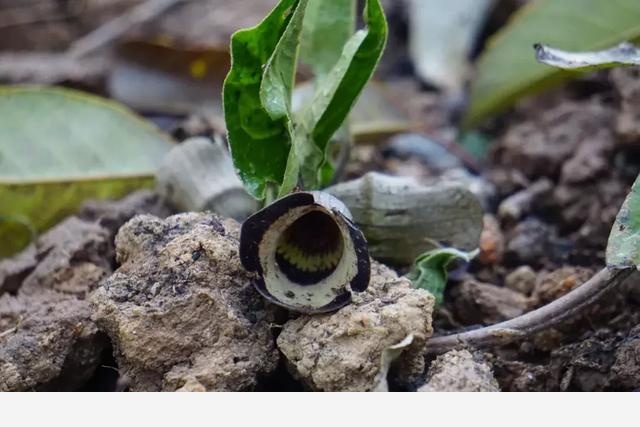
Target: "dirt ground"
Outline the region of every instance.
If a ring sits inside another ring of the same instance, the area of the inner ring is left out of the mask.
[[[270,305],[253,293],[249,277],[237,261],[237,223],[200,213],[178,218],[151,192],[138,193],[118,202],[89,202],[77,215],[62,222],[19,255],[0,262],[0,390],[273,390],[277,391],[375,389],[380,383],[380,359],[387,348],[421,325],[407,353],[390,369],[389,388],[402,391],[456,389],[519,391],[640,391],[640,275],[631,276],[621,287],[575,318],[518,343],[478,351],[467,348],[445,359],[419,353],[429,336],[468,330],[510,319],[547,304],[581,285],[604,266],[604,251],[614,219],[640,168],[640,74],[637,68],[598,72],[522,102],[479,130],[487,146],[482,156],[474,156],[462,148],[450,149],[459,109],[448,98],[420,84],[410,72],[406,50],[402,48],[407,26],[401,13],[390,12],[393,48],[384,58],[379,75],[403,107],[421,119],[427,134],[418,136],[418,143],[401,144],[404,135],[355,146],[345,176],[352,179],[370,171],[412,176],[423,182],[452,173],[452,168],[470,175],[470,188],[479,196],[486,213],[478,258],[452,273],[443,304],[434,309],[431,297],[417,291],[390,269],[377,264],[374,289],[339,317],[298,318]],[[0,0],[0,17],[25,23],[0,26],[0,71],[9,51],[60,51],[82,35],[138,1],[86,1],[80,14],[72,1],[49,2],[48,10],[19,9],[12,0]],[[199,43],[224,44],[233,30],[258,20],[274,1],[237,2],[222,15],[214,13],[216,26],[192,5],[179,7],[134,34],[170,34],[183,41],[197,35]],[[178,116],[157,114],[150,117],[179,140],[220,131],[220,117],[192,114]],[[59,83],[107,95],[106,72],[101,68],[85,74],[74,72],[55,80]],[[389,339],[374,347],[369,340],[345,339],[368,325]],[[443,159],[418,148],[419,143],[444,146],[453,160],[443,167]],[[5,84],[22,80],[0,73]],[[120,227],[139,214],[154,215],[134,219],[118,234]],[[204,240],[191,232],[195,227],[203,231]],[[63,18],[51,20],[51,9]],[[331,324],[350,325],[344,331]],[[251,14],[241,13],[249,2]],[[211,286],[212,276],[222,287]]]

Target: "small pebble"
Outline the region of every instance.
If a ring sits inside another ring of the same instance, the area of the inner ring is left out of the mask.
[[[530,266],[520,266],[505,277],[505,286],[510,289],[514,290],[526,295],[530,295],[535,287],[537,274]]]
[[[397,135],[392,138],[384,154],[404,158],[417,157],[435,172],[442,172],[448,170],[463,167],[462,163],[459,158],[449,152],[446,148],[434,141],[419,134],[411,133]]]
[[[546,196],[548,196],[553,188],[553,183],[548,179],[544,178],[537,181],[530,186],[512,195],[504,200],[500,205],[498,209],[498,215],[502,221],[509,222],[514,222],[522,218],[531,212],[539,200]]]
[[[480,252],[478,259],[480,263],[486,266],[498,265],[502,261],[504,250],[504,238],[498,222],[494,216],[486,214],[483,219],[483,230],[480,237]]]

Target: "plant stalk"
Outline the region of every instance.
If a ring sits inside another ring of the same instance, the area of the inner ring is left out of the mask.
[[[596,302],[607,292],[614,289],[634,272],[635,268],[619,269],[604,268],[588,281],[562,297],[542,307],[518,317],[490,326],[466,332],[428,339],[426,353],[431,354],[440,354],[459,347],[485,347],[508,344],[514,341],[527,338],[539,331],[553,327],[565,320],[578,314],[586,307]]]

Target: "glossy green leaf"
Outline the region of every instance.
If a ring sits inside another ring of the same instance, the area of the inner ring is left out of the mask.
[[[531,51],[531,46],[537,43],[547,44],[562,49],[577,51],[593,51],[607,48],[623,41],[632,41],[640,39],[640,0],[619,0],[613,1],[591,0],[539,0],[527,4],[512,17],[511,22],[490,40],[477,65],[477,77],[472,86],[470,105],[463,123],[467,127],[476,125],[484,118],[508,107],[525,95],[538,92],[574,75],[570,73],[538,63]]]
[[[265,67],[262,81],[260,87],[260,99],[262,104],[272,120],[286,119],[287,127],[291,128],[291,101],[297,66],[299,48],[305,11],[308,0],[299,0],[290,20],[287,25],[283,34]]]
[[[441,304],[443,301],[445,288],[447,281],[447,267],[454,261],[459,259],[468,262],[476,256],[479,251],[465,252],[451,248],[443,248],[430,251],[417,258],[412,268],[407,277],[413,283],[416,288],[424,289],[430,292],[436,298],[436,303]]]
[[[309,0],[304,23],[301,41],[301,61],[310,66],[314,73],[314,81],[308,83],[312,88],[316,88],[324,80],[341,57],[343,48],[355,31],[356,21],[356,0]],[[348,155],[351,142],[346,127],[346,119],[344,125],[334,134],[329,143],[333,146],[327,156],[327,160],[322,166],[319,172],[321,177],[318,186],[323,187],[329,185],[333,180],[336,170],[344,160],[344,156]]]
[[[297,49],[293,52],[283,49],[290,48],[290,41],[283,42],[277,54],[275,52],[296,12],[301,13],[299,0],[281,0],[269,15],[256,27],[239,31],[232,36],[231,45],[232,67],[225,81],[223,91],[223,104],[230,146],[235,166],[247,190],[256,198],[263,199],[268,188],[277,190],[282,183],[291,144],[291,138],[289,118],[281,115],[287,108],[288,103],[286,99],[291,61],[286,56],[295,57]],[[269,85],[278,85],[271,87],[262,84],[267,68]],[[281,64],[286,67],[279,76]],[[263,103],[269,106],[269,112]]]
[[[386,141],[390,136],[411,131],[417,124],[413,122],[406,112],[402,110],[394,103],[390,101],[393,97],[397,97],[399,93],[394,93],[394,89],[383,82],[372,80],[365,87],[349,114],[347,128],[354,143],[380,143]],[[301,111],[314,95],[314,86],[312,82],[306,82],[296,86],[293,95],[293,104],[294,112]]]
[[[153,126],[137,117],[120,105],[95,96],[68,89],[32,87],[0,87],[0,256],[6,256],[24,247],[31,238],[29,228],[40,233],[75,211],[84,200],[91,198],[118,198],[135,189],[152,185],[155,169],[171,146],[171,141]]]
[[[319,31],[326,35],[335,29],[334,24],[324,29],[320,23],[329,21],[329,15],[346,6],[346,2],[340,6],[313,1],[311,10],[312,18],[322,22],[304,21],[310,0],[282,0],[265,20],[254,28],[237,32],[231,42],[232,68],[225,81],[223,93],[225,116],[234,163],[248,191],[260,200],[277,192],[281,196],[287,194],[300,184],[307,189],[317,189],[326,179],[325,156],[329,140],[340,127],[364,86],[371,76],[380,57],[386,41],[387,25],[379,0],[367,0],[364,16],[365,28],[355,33],[335,57],[335,64],[321,81],[309,105],[298,115],[291,112],[292,92],[303,26],[310,27],[306,34],[313,34],[312,40],[305,42],[307,48],[321,42]],[[327,69],[332,60],[327,52],[318,52],[318,56],[307,54],[306,58],[319,70]]]
[[[305,17],[301,42],[301,61],[310,66],[314,72],[316,80],[321,80],[329,73],[340,57],[344,46],[354,32],[356,16],[355,12],[356,0],[309,0]]]
[[[330,139],[343,123],[364,87],[372,75],[384,49],[388,31],[385,15],[379,0],[368,0],[363,14],[365,28],[358,31],[347,42],[338,61],[327,76],[322,80],[308,106],[295,118],[294,141],[285,176],[285,182],[280,193],[285,194],[293,190],[300,176],[304,188],[311,189],[318,188],[323,181],[322,166],[326,160],[327,148]]]
[[[540,62],[561,69],[587,71],[623,66],[640,65],[640,49],[631,43],[624,42],[612,48],[591,52],[571,52],[558,49],[545,45],[538,44],[534,46],[536,51],[536,59]]]
[[[610,234],[606,252],[606,261],[608,266],[614,268],[622,268],[635,267],[640,268],[640,176],[636,181],[619,212]]]

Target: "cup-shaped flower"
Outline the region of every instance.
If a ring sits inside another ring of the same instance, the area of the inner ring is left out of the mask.
[[[258,273],[259,277],[255,283],[256,289],[267,299],[290,310],[306,313],[319,313],[333,311],[347,304],[351,298],[351,292],[362,292],[367,288],[370,277],[370,263],[366,240],[361,232],[353,223],[349,212],[342,202],[327,193],[317,192],[298,192],[276,201],[247,219],[242,226],[240,241],[240,255],[243,266],[249,271]]]

